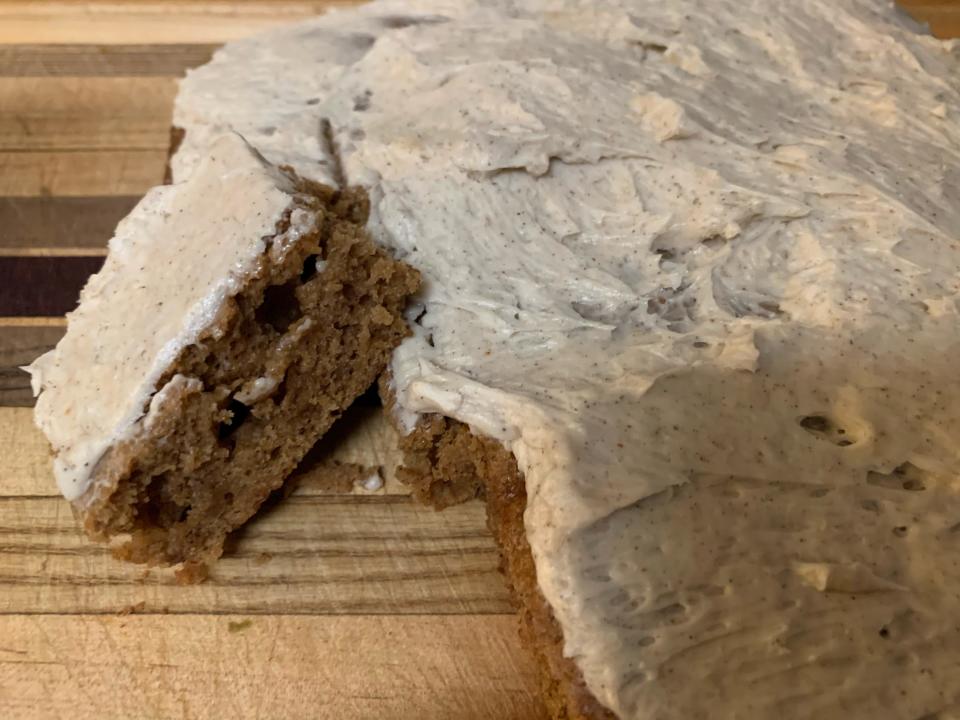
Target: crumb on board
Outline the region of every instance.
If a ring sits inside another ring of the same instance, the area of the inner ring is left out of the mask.
[[[250,619],[246,619],[239,621],[228,621],[228,632],[233,633],[241,632],[251,627],[254,622]]]
[[[309,484],[312,489],[323,494],[349,494],[358,488],[368,491],[376,491],[379,487],[370,488],[371,478],[376,477],[382,487],[381,468],[325,458],[320,461],[302,464],[295,475],[298,483],[302,485]]]
[[[175,578],[178,585],[190,585],[202,583],[209,577],[209,569],[205,564],[201,563],[186,562],[180,568],[175,571]]]
[[[134,614],[139,612],[143,612],[146,606],[146,601],[139,601],[139,602],[127,605],[117,612],[118,615],[123,616]]]

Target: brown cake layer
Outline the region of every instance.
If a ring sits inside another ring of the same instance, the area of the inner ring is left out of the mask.
[[[363,190],[337,191],[299,179],[293,206],[321,211],[322,219],[315,229],[286,244],[283,252],[265,252],[258,268],[239,294],[223,304],[213,325],[179,355],[158,383],[158,389],[175,379],[161,397],[155,423],[141,425],[133,439],[112,447],[94,470],[98,495],[84,499],[79,511],[88,534],[100,540],[122,534],[131,537],[117,552],[127,560],[153,564],[206,563],[220,556],[226,535],[249,519],[273,489],[277,489],[312,445],[376,378],[408,330],[401,314],[407,299],[419,287],[419,274],[376,247],[364,232],[369,203]],[[276,376],[283,380],[265,396],[255,391],[255,379]],[[290,209],[277,228],[278,236],[288,229]],[[318,273],[317,258],[326,263]]]
[[[550,716],[555,720],[615,720],[615,716],[598,702],[586,686],[574,661],[564,656],[562,631],[538,586],[535,567],[524,524],[526,501],[525,483],[514,456],[498,441],[476,435],[463,423],[438,415],[424,417],[413,432],[399,439],[405,465],[398,470],[398,476],[420,500],[439,509],[473,498],[485,498],[488,526],[500,549],[501,568],[518,611],[521,639],[534,656],[539,672],[542,695]],[[393,402],[388,379],[380,378],[381,395],[389,413]]]

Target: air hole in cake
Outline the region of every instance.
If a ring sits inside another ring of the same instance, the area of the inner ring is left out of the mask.
[[[381,407],[382,404],[377,382],[373,382],[361,395],[356,398],[352,407]]]
[[[143,497],[137,505],[136,513],[143,521],[147,521],[161,528],[168,528],[186,519],[191,509],[191,505],[174,499],[177,494],[177,485],[167,473],[161,473],[148,478]]]
[[[280,406],[286,396],[287,391],[286,378],[283,378],[278,385],[272,396],[272,399],[275,405]]]
[[[256,321],[262,325],[269,325],[281,334],[286,332],[290,325],[302,316],[302,312],[296,296],[296,289],[299,283],[293,281],[280,285],[269,286],[265,292],[263,301],[256,311],[255,316]]]
[[[759,309],[765,313],[767,317],[773,318],[774,317],[779,317],[785,315],[785,311],[783,311],[777,302],[771,301],[762,301],[758,303]]]
[[[300,282],[305,283],[315,276],[318,271],[318,264],[319,256],[315,254],[307,257],[304,262],[300,277]]]
[[[386,27],[392,29],[399,29],[419,25],[427,25],[443,23],[449,21],[448,17],[437,15],[429,16],[386,16],[381,19],[382,24]]]
[[[916,492],[926,491],[929,477],[926,472],[909,462],[904,462],[889,473],[883,473],[872,471],[867,473],[867,480],[868,484],[888,489]]]
[[[830,442],[839,447],[847,447],[855,444],[856,440],[847,429],[826,414],[815,414],[802,417],[798,422],[801,427],[816,438]]]
[[[367,110],[370,108],[372,93],[369,89],[354,97],[353,110],[357,112],[362,112]]]
[[[634,41],[632,44],[638,47],[647,53],[663,54],[667,51],[668,47],[661,43],[640,40],[638,41]],[[635,25],[638,25],[637,21],[631,18],[631,22]]]
[[[678,288],[665,287],[660,289],[655,296],[648,299],[646,307],[647,313],[658,316],[667,322],[667,327],[670,331],[680,333],[688,330],[690,322],[696,319],[696,309],[697,299],[691,294],[687,296],[686,292],[690,287],[689,282],[682,282]]]
[[[250,414],[250,408],[234,398],[230,399],[227,409],[231,416],[229,420],[220,424],[218,430],[218,436],[220,440],[226,440],[240,427]]]
[[[659,266],[662,270],[666,264],[676,262],[676,253],[672,250],[663,248],[659,248],[654,250],[655,253],[660,256],[658,263]]]
[[[144,519],[150,519],[161,526],[169,524],[169,519],[179,514],[179,507],[168,498],[164,492],[167,482],[167,475],[163,473],[150,477],[143,493],[145,499],[138,504],[137,515]]]

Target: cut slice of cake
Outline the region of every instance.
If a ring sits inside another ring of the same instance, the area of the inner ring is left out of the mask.
[[[293,171],[270,165],[239,136],[228,134],[214,142],[192,178],[180,184],[154,188],[119,226],[103,269],[88,282],[61,342],[29,368],[38,398],[35,418],[53,445],[56,479],[92,537],[130,536],[119,552],[130,561],[152,563],[206,562],[219,556],[226,534],[246,521],[346,407],[374,381],[408,330],[400,312],[419,284],[418,274],[375,246],[366,235],[367,198],[361,190],[340,190],[298,177]]]

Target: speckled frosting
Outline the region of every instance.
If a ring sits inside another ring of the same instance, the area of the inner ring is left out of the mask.
[[[935,40],[880,0],[806,0],[778,4],[757,0],[492,1],[378,2],[228,45],[183,82],[174,121],[188,133],[173,166],[178,177],[188,177],[216,134],[236,129],[270,158],[308,175],[329,173],[325,152],[339,153],[345,181],[369,188],[373,236],[423,273],[427,287],[409,315],[417,333],[397,350],[392,365],[398,407],[408,428],[424,413],[444,413],[506,443],[518,460],[529,490],[526,524],[540,585],[564,632],[565,646],[595,696],[623,719],[951,717],[960,710],[960,481],[959,289],[960,279],[960,46]]]
[[[83,504],[96,493],[95,466],[109,448],[130,438],[149,423],[167,391],[197,380],[175,375],[162,387],[158,384],[180,352],[213,324],[226,299],[237,294],[268,252],[277,252],[316,224],[317,214],[299,208],[290,212],[295,191],[291,179],[269,164],[238,135],[221,134],[189,179],[177,185],[153,188],[119,226],[109,245],[110,252],[102,270],[92,277],[82,292],[79,307],[68,315],[68,330],[59,344],[28,367],[37,399],[35,419],[55,449],[54,474],[65,498]],[[276,228],[286,212],[290,227],[280,236]]]

